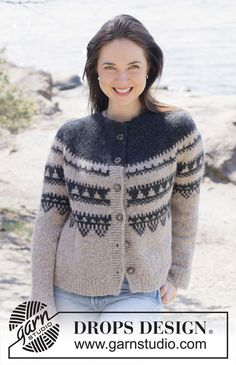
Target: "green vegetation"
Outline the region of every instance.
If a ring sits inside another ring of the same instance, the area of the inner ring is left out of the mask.
[[[12,209],[2,208],[0,210],[0,237],[4,232],[8,235],[9,239],[10,239],[13,234],[14,237],[18,237],[21,240],[25,242],[30,242],[32,235],[34,220],[34,216],[31,212],[27,212],[23,213],[18,211],[13,211]]]
[[[13,134],[17,133],[21,130],[27,127],[31,122],[32,117],[37,111],[37,105],[33,100],[25,98],[22,91],[18,89],[15,85],[10,83],[7,73],[4,67],[6,60],[3,55],[5,51],[5,48],[1,48],[0,51],[0,127],[7,129]]]

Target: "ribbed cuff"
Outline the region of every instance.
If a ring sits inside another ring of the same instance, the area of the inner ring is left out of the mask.
[[[176,288],[187,289],[189,285],[191,272],[190,271],[182,272],[178,270],[178,271],[171,268],[170,269],[167,278],[167,280],[173,284]]]

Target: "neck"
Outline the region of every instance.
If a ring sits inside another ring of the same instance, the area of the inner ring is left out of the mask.
[[[114,112],[112,111],[108,108],[107,110],[103,111],[103,115],[109,119],[115,120],[119,122],[123,122],[131,119],[137,116],[142,112],[142,108],[141,107],[135,112],[129,112],[119,113],[114,111]]]

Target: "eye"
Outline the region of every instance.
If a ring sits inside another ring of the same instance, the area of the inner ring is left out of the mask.
[[[104,69],[112,69],[115,67],[111,66],[105,66]],[[132,65],[129,67],[139,68],[139,66],[137,65]]]

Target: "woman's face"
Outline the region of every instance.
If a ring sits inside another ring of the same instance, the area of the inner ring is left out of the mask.
[[[100,87],[103,92],[109,99],[109,105],[116,109],[122,106],[126,106],[131,109],[136,107],[140,104],[138,98],[145,88],[146,84],[146,76],[148,73],[148,65],[143,48],[138,45],[134,42],[125,38],[123,39],[117,39],[108,43],[100,49],[98,61],[96,70],[99,76],[99,81]],[[121,90],[132,88],[128,93],[121,94]],[[118,92],[114,90],[119,88]]]

